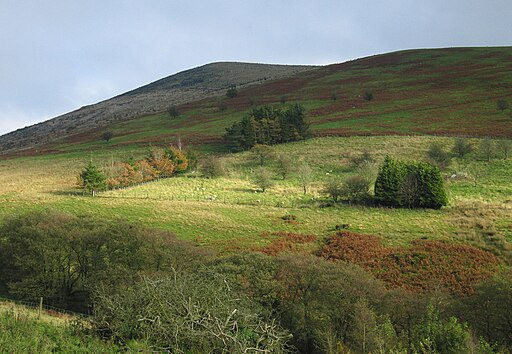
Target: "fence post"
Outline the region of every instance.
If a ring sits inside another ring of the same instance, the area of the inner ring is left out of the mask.
[[[43,307],[43,297],[40,297],[39,309],[38,314],[38,321],[41,317],[41,315]]]

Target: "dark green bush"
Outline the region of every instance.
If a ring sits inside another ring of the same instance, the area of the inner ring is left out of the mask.
[[[384,162],[381,166],[375,184],[375,198],[376,202],[382,205],[401,207],[428,208],[438,209],[447,204],[447,198],[442,177],[438,168],[428,163],[396,161],[387,156]]]

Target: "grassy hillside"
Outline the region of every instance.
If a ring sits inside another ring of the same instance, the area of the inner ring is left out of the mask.
[[[105,101],[83,107],[74,111],[44,122],[4,135],[0,137],[0,155],[11,154],[18,152],[34,153],[42,149],[46,150],[56,141],[66,137],[74,136],[85,137],[89,140],[99,138],[103,129],[115,123],[123,122],[130,119],[167,110],[172,106],[186,103],[207,97],[223,95],[230,86],[246,87],[262,83],[266,81],[290,76],[302,71],[310,70],[316,68],[311,66],[277,65],[227,62],[221,62],[206,65],[175,74]]]
[[[229,99],[224,96],[214,97],[185,104],[179,107],[181,115],[173,119],[166,112],[148,115],[112,125],[109,129],[115,133],[111,146],[142,145],[176,141],[178,135],[187,144],[207,146],[208,150],[219,143],[226,127],[238,120],[253,106],[268,104],[281,106],[294,102],[299,102],[304,105],[314,134],[320,136],[343,135],[419,135],[512,136],[512,121],[510,110],[499,111],[496,106],[499,99],[512,101],[512,47],[495,48],[468,48],[413,50],[381,55],[328,66],[304,72],[291,77],[240,89],[237,97]],[[104,149],[99,132],[76,135],[51,146],[52,151],[75,151]],[[364,99],[364,92],[371,92],[374,96],[370,102]]]
[[[349,162],[350,156],[356,156],[371,146],[376,160],[381,161],[385,154],[404,159],[423,159],[430,143],[436,141],[448,148],[453,144],[453,138],[413,137],[376,137],[319,138],[274,147],[275,151],[306,160],[313,167],[314,179],[309,194],[304,195],[296,176],[282,181],[276,174],[274,187],[262,194],[252,182],[252,172],[257,167],[249,153],[226,155],[223,159],[232,172],[224,178],[208,180],[195,173],[120,191],[107,192],[96,198],[82,196],[75,187],[76,175],[91,157],[87,154],[72,153],[1,161],[0,167],[0,217],[20,211],[52,207],[77,214],[91,214],[108,218],[120,217],[175,232],[179,237],[224,250],[265,246],[273,239],[263,235],[281,231],[318,235],[320,239],[333,233],[334,225],[348,223],[352,231],[379,235],[389,245],[406,245],[414,239],[423,238],[475,243],[486,248],[494,242],[510,243],[512,239],[511,197],[512,187],[509,176],[512,171],[512,160],[493,159],[489,164],[476,154],[472,158],[473,164],[480,166],[487,172],[479,178],[476,188],[470,179],[456,178],[447,182],[450,206],[441,210],[416,210],[379,208],[356,206],[320,207],[328,198],[322,190],[323,182],[331,175],[348,176],[356,172]],[[125,158],[131,153],[140,154],[144,152],[124,150],[115,154],[105,151],[94,156],[94,161],[108,165],[110,161]],[[463,173],[466,167],[456,159],[449,171]],[[288,214],[296,215],[297,223],[285,222],[282,217]],[[273,162],[268,167],[276,168]]]
[[[0,350],[4,353],[107,353],[116,353],[121,349],[111,343],[104,342],[96,338],[82,334],[72,328],[70,320],[44,314],[39,318],[37,312],[28,308],[8,302],[0,302]]]

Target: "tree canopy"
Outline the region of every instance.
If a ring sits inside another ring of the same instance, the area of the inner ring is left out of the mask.
[[[279,109],[269,106],[265,106],[257,108],[253,108],[250,113],[227,129],[224,136],[229,148],[233,151],[238,151],[247,150],[258,144],[267,145],[271,145],[307,139],[309,132],[309,125],[306,121],[304,108],[299,104],[294,104],[285,110]]]

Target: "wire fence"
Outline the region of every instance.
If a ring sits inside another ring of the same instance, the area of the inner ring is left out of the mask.
[[[53,316],[68,316],[78,318],[87,318],[91,315],[76,312],[45,304],[44,301],[38,303],[21,300],[17,300],[0,297],[0,304],[13,304],[25,307],[31,309],[39,311],[44,311],[45,314]]]
[[[249,206],[261,206],[283,208],[306,208],[316,206],[321,200],[267,200],[262,199],[260,200],[237,198],[205,196],[199,195],[192,196],[182,195],[172,195],[160,193],[154,193],[143,191],[133,191],[127,192],[119,191],[114,194],[95,193],[95,197],[110,199],[123,199],[146,200],[166,201],[189,202],[197,202],[202,203]]]

